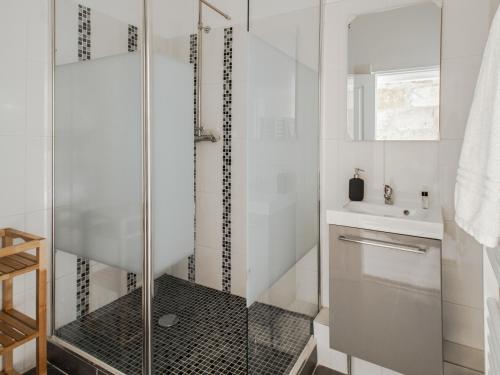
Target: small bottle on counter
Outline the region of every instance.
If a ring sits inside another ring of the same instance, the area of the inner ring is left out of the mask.
[[[422,208],[425,209],[429,209],[429,195],[428,191],[422,191],[421,195],[422,199]]]

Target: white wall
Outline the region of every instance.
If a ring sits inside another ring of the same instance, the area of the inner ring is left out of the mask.
[[[49,115],[49,43],[48,0],[1,0],[0,5],[0,32],[3,37],[4,46],[0,52],[0,162],[2,166],[2,174],[0,186],[0,227],[13,227],[48,237],[50,232],[50,161],[50,151],[51,139]],[[15,278],[14,286],[14,307],[32,316],[35,314],[35,280],[34,273]],[[14,364],[17,370],[22,372],[32,367],[35,362],[35,347],[33,342],[14,350]]]
[[[382,201],[382,186],[385,181],[395,187],[396,199],[418,199],[422,187],[426,186],[430,191],[432,205],[442,205],[445,219],[445,238],[443,244],[443,269],[444,333],[445,339],[477,348],[483,348],[482,309],[482,256],[480,246],[453,223],[455,174],[465,126],[491,18],[490,0],[444,0],[442,49],[441,142],[346,142],[347,24],[352,15],[385,9],[404,4],[414,4],[421,1],[403,0],[378,1],[353,0],[327,1],[325,9],[323,134],[322,145],[322,304],[328,306],[328,229],[325,220],[325,210],[343,204],[347,199],[348,181],[355,167],[365,168],[365,189],[366,199]]]

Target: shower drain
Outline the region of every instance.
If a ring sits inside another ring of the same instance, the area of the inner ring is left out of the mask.
[[[175,314],[168,314],[161,316],[158,322],[159,326],[169,328],[167,327],[171,327],[175,325],[179,322],[179,319],[177,315]]]

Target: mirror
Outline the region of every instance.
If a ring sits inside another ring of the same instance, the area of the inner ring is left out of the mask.
[[[439,140],[440,65],[441,55],[441,8],[436,0],[355,17],[348,26],[348,69],[347,86],[348,90],[347,111],[347,134],[350,139],[358,141],[372,141]]]

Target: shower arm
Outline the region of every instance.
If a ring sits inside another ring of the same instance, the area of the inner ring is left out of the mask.
[[[200,3],[202,3],[214,11],[219,14],[227,20],[231,20],[231,17],[227,14],[222,11],[218,8],[207,1],[205,0],[199,0]]]
[[[194,132],[195,142],[208,141],[214,142],[218,141],[219,137],[211,133],[207,134],[202,125],[202,95],[201,91],[202,87],[203,69],[203,32],[209,31],[203,24],[203,5],[205,5],[223,17],[227,20],[231,20],[230,16],[223,12],[219,9],[205,0],[199,0],[198,5],[198,20],[197,55],[196,91],[196,122]]]

